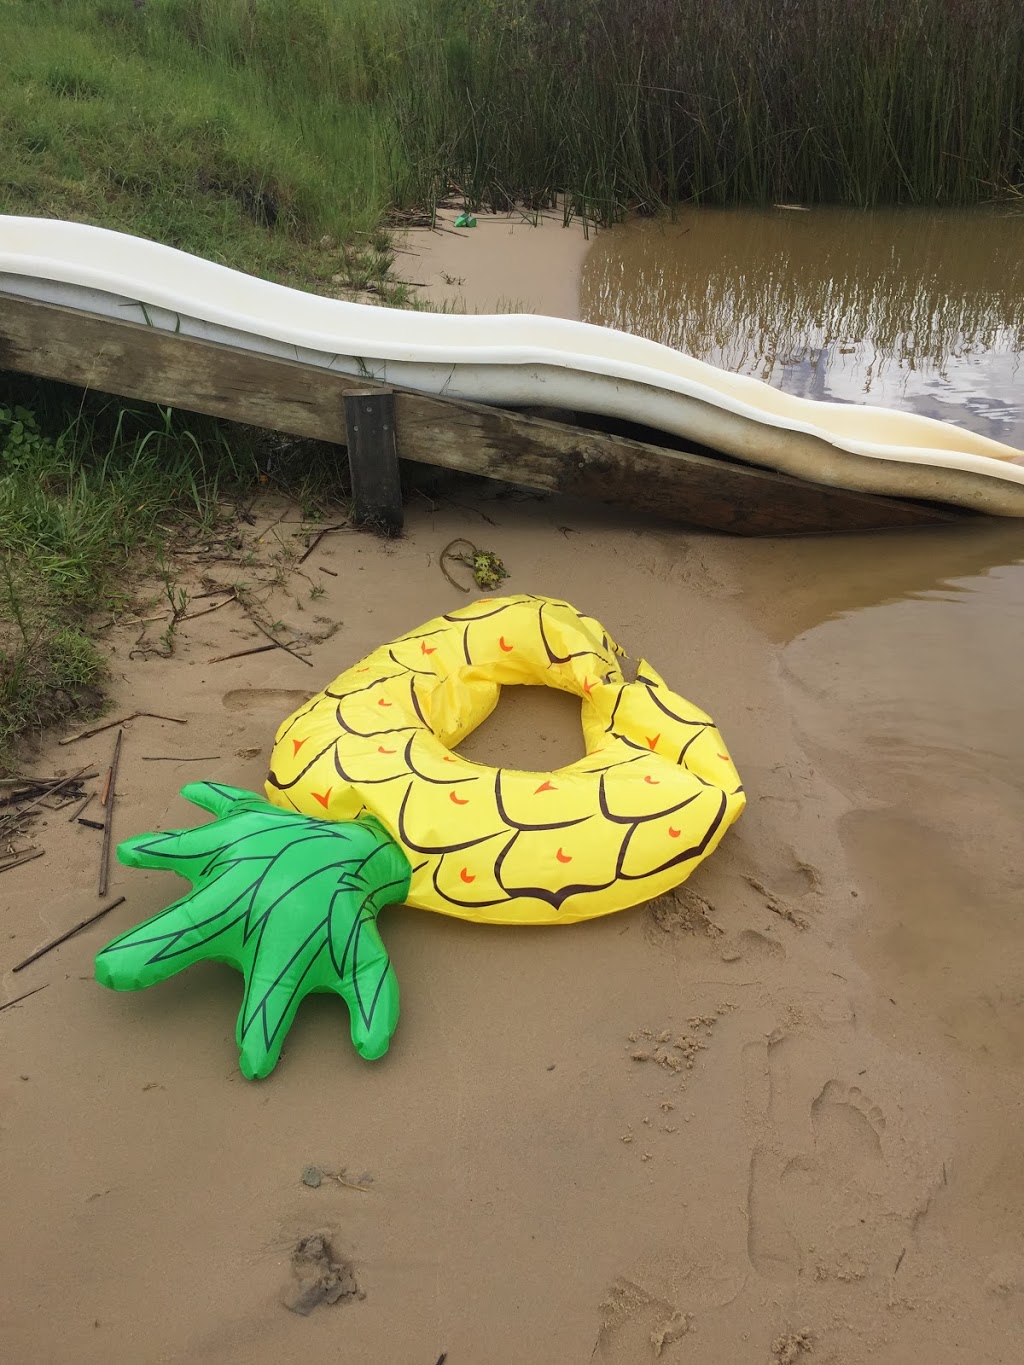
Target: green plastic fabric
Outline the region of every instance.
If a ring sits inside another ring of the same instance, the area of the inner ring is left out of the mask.
[[[202,827],[136,835],[118,846],[117,858],[129,866],[171,869],[192,882],[192,890],[168,908],[111,941],[96,955],[95,972],[100,984],[122,992],[152,986],[204,958],[228,963],[243,974],[245,987],[236,1033],[242,1073],[250,1079],[267,1076],[278,1060],[287,1032],[305,995],[328,991],[340,995],[349,1008],[352,1042],[361,1056],[370,1060],[385,1054],[399,1019],[398,982],[376,924],[381,908],[406,899],[411,873],[408,859],[379,822],[369,815],[352,822],[329,822],[282,810],[247,791],[207,781],[186,785],[181,794],[217,818]]]

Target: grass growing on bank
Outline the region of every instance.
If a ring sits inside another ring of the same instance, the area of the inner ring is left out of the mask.
[[[124,611],[139,573],[153,568],[177,539],[209,532],[231,515],[231,503],[266,485],[291,493],[310,512],[341,493],[335,460],[304,442],[293,463],[286,443],[247,428],[140,404],[131,405],[0,372],[0,772],[11,765],[19,736],[98,705],[105,671],[104,659],[94,642],[94,622],[104,613]]]
[[[344,270],[341,247],[378,227],[394,180],[381,114],[374,106],[355,49],[342,41],[346,24],[369,12],[370,0],[352,0],[333,6],[310,0],[251,5],[231,1],[155,0],[136,8],[132,0],[0,0],[5,60],[0,66],[0,212],[69,218],[136,233],[257,274],[311,285]],[[322,32],[329,17],[334,41]]]

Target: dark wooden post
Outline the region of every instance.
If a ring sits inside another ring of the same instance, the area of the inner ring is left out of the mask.
[[[352,515],[354,523],[367,526],[383,534],[397,534],[403,529],[402,495],[396,446],[394,392],[387,388],[349,390],[344,396],[344,405],[352,495]]]

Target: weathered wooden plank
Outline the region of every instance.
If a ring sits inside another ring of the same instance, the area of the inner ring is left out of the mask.
[[[403,526],[402,492],[395,432],[395,399],[393,389],[380,387],[349,390],[343,397],[352,492],[352,517],[355,524],[369,527],[387,534],[400,532]]]
[[[680,452],[479,404],[395,390],[395,427],[398,456],[537,489],[586,497],[635,512],[743,535],[776,535],[876,529],[953,521],[961,515],[947,509],[846,491],[693,453]],[[0,294],[0,367],[307,437],[336,442],[345,393],[372,388],[365,379],[72,309]]]

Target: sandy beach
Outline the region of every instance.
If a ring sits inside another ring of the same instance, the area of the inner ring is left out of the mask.
[[[238,603],[180,624],[172,657],[134,658],[140,624],[112,628],[113,717],[151,710],[188,723],[140,718],[125,724],[113,837],[200,821],[176,790],[199,776],[260,790],[276,725],[297,703],[376,645],[464,601],[439,572],[438,553],[457,534],[497,551],[511,570],[509,588],[562,596],[599,618],[635,658],[647,656],[679,692],[712,713],[750,793],[744,817],[678,895],[599,921],[550,930],[485,928],[396,907],[381,922],[402,985],[402,1018],[389,1055],[367,1064],[351,1051],[342,1003],[326,996],[305,1002],[275,1074],[256,1084],[239,1076],[233,1035],[241,978],[208,963],[147,992],[117,996],[93,983],[92,955],[111,936],[165,906],[182,888],[172,875],[113,866],[109,896],[127,899],[105,919],[3,983],[2,1000],[47,985],[2,1015],[3,1359],[17,1362],[251,1364],[306,1358],[413,1365],[562,1365],[570,1362],[854,1365],[1017,1361],[1024,1318],[1020,1070],[1024,1047],[1018,890],[1022,736],[1017,705],[985,679],[993,649],[1019,667],[1022,633],[1006,641],[997,618],[1019,623],[1019,568],[976,577],[1014,555],[1000,530],[753,545],[666,527],[636,527],[592,507],[475,486],[412,500],[403,540],[332,532],[297,570],[298,511],[269,502],[245,533],[249,567],[193,556],[190,590],[244,578],[311,667],[280,649],[218,664],[210,659],[264,642]],[[4,876],[5,967],[95,909],[99,833],[47,812],[32,834],[47,855]],[[577,704],[546,689],[511,689],[462,752],[505,765],[551,769],[581,753]],[[360,1290],[303,1318],[284,1308],[296,1243],[324,1232]],[[30,764],[38,772],[106,771],[116,730],[61,747],[51,738]],[[942,615],[963,605],[934,576],[942,563],[962,582],[996,583],[997,597],[974,608],[967,657]],[[302,1182],[309,1165],[326,1173],[316,1189]]]

